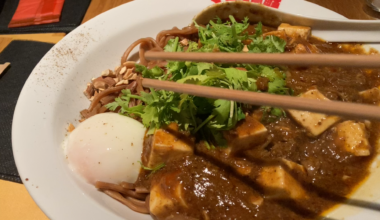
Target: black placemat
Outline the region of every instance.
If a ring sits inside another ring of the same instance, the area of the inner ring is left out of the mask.
[[[0,64],[7,62],[11,62],[11,66],[0,76],[0,179],[2,179],[21,183],[21,181],[13,157],[11,139],[11,131],[13,115],[18,98],[24,84],[33,69],[40,60],[51,48],[53,44],[30,41],[12,41],[0,54]]]
[[[60,22],[56,23],[39,25],[30,26],[26,27],[12,28],[8,28],[8,25],[12,18],[18,6],[19,0],[0,0],[0,9],[2,8],[0,15],[0,33],[4,34],[7,33],[11,34],[26,33],[36,33],[59,32],[66,32],[66,33],[71,31],[81,24],[83,18],[91,1],[92,0],[65,0],[62,11]]]

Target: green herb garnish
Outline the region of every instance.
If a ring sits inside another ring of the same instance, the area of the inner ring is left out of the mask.
[[[263,114],[261,120],[263,122],[270,123],[275,121],[282,117],[286,117],[286,113],[283,109],[279,108],[266,106],[262,106],[261,108],[263,112]]]
[[[143,169],[149,171],[151,171],[149,175],[149,176],[153,174],[164,167],[165,167],[165,163],[162,163],[153,168],[150,168],[143,165],[141,161],[138,161]]]
[[[150,93],[142,92],[136,96],[128,90],[123,90],[121,96],[114,100],[116,101],[105,106],[113,111],[120,107],[120,113],[124,115],[141,117],[143,123],[149,130],[150,135],[157,129],[174,122],[178,124],[182,130],[188,131],[199,136],[209,148],[228,146],[222,132],[234,128],[239,120],[244,120],[243,104],[225,100],[217,99],[217,100],[166,91],[157,91],[152,88]],[[239,90],[287,95],[291,93],[285,84],[286,76],[285,72],[278,67],[263,65],[238,64],[232,65],[195,62],[168,61],[166,74],[163,69],[156,67],[149,69],[144,66],[136,64],[136,72],[141,72],[143,77],[174,81],[180,83],[192,84]],[[230,15],[230,21],[223,23],[219,18],[209,23],[205,28],[194,22],[199,31],[200,44],[189,40],[187,52],[213,52],[217,51],[228,52],[242,52],[243,48],[247,47],[250,53],[281,53],[285,51],[286,42],[282,39],[275,36],[269,36],[263,37],[262,24],[258,24],[255,29],[255,34],[249,35],[246,30],[249,26],[248,17],[239,23]],[[164,50],[170,52],[185,51],[179,41],[179,37],[169,40]],[[263,118],[268,118],[267,115],[273,115],[270,120],[285,115],[282,109],[266,107]],[[256,84],[258,77],[266,77],[268,81],[267,91],[259,91]],[[131,108],[127,107],[131,98],[139,99],[144,103]]]

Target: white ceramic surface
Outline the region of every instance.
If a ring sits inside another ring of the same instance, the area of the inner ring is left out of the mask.
[[[243,16],[248,16],[251,22],[256,22],[263,21],[263,25],[278,26],[282,23],[287,23],[293,25],[297,25],[311,27],[313,35],[326,41],[331,42],[355,42],[376,43],[380,43],[380,21],[372,20],[357,20],[322,18],[307,17],[290,13],[289,13],[268,7],[263,7],[259,4],[252,4],[246,1],[240,1],[239,3],[241,7],[246,8],[245,13],[244,10],[236,8],[231,11],[227,11],[224,15],[219,14],[223,19],[231,15],[226,13],[235,13],[235,10],[241,12],[238,16],[240,15],[239,19],[243,19]],[[215,13],[216,9],[220,9],[217,3],[199,13],[199,15],[194,18],[197,23],[206,23],[215,17]],[[250,13],[251,10],[262,12],[258,14]],[[265,22],[264,20],[269,17],[273,18]],[[227,1],[226,4],[230,4]]]
[[[161,30],[171,28],[175,26],[182,27],[188,24],[195,14],[214,2],[207,0],[138,0],[118,7],[100,15],[74,30],[48,52],[33,71],[25,84],[18,101],[14,115],[12,134],[13,152],[20,175],[23,180],[30,179],[23,182],[31,195],[47,216],[53,219],[139,219],[152,219],[148,216],[136,213],[103,194],[95,190],[93,186],[76,177],[69,169],[63,155],[61,145],[64,139],[68,123],[79,123],[74,119],[79,119],[79,111],[88,107],[89,103],[82,92],[86,84],[91,78],[99,75],[102,70],[117,66],[123,52],[132,42],[141,37],[154,36]],[[296,14],[303,15],[336,19],[342,19],[343,17],[323,8],[301,0],[282,0],[279,10]],[[379,212],[373,212],[366,210],[350,213],[348,219],[377,219]],[[371,199],[380,201],[380,194],[375,194]],[[336,213],[340,214],[337,208]]]

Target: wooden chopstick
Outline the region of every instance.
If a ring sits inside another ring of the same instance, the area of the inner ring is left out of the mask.
[[[296,97],[277,95],[262,93],[242,91],[211,87],[188,84],[182,84],[174,82],[156,80],[144,78],[142,82],[143,86],[146,87],[170,91],[214,99],[224,99],[254,105],[260,105],[284,108],[285,109],[294,109],[314,112],[323,113],[330,115],[344,116],[359,119],[369,119],[380,120],[380,107],[371,105],[359,104],[335,101],[321,101]]]
[[[200,53],[196,52],[192,53],[180,52],[167,52],[147,51],[145,54],[145,58],[149,60],[165,60],[188,61],[204,62],[223,63],[257,64],[280,65],[314,66],[334,66],[345,67],[368,68],[380,68],[380,55],[364,55],[342,54],[274,54],[262,53],[258,54],[252,53],[226,53],[222,52],[216,53]]]

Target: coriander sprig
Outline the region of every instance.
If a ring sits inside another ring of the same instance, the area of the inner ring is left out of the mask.
[[[174,122],[178,124],[182,130],[187,131],[202,138],[210,148],[217,146],[227,146],[222,132],[236,127],[237,122],[245,118],[243,104],[219,99],[211,99],[176,93],[168,91],[151,89],[150,93],[142,92],[138,94],[133,94],[128,90],[123,90],[121,96],[114,100],[116,101],[105,106],[113,111],[120,107],[120,113],[127,116],[140,117],[144,125],[149,129],[148,134],[152,134],[157,129]],[[155,67],[150,69],[142,65],[136,64],[135,71],[140,73],[146,78],[175,81],[175,82],[255,92],[266,92],[276,94],[288,95],[292,93],[286,86],[286,75],[284,70],[273,66],[244,64],[221,64],[197,62],[168,61],[166,68]],[[230,16],[228,21],[224,23],[218,18],[205,26],[201,26],[194,22],[198,29],[200,42],[188,40],[188,46],[186,52],[213,52],[217,51],[232,52],[241,52],[245,46],[250,53],[284,53],[286,42],[277,36],[269,36],[263,37],[262,23],[256,25],[254,34],[250,34],[246,31],[250,24],[247,18],[240,22],[236,21],[234,17]],[[184,47],[179,41],[179,36],[168,41],[163,50],[170,52],[186,51]],[[273,115],[272,120],[278,118],[283,114],[279,109],[265,109],[264,116]],[[142,104],[129,108],[129,102],[131,98],[142,100]],[[264,87],[257,87],[258,78],[267,78],[268,85]],[[260,91],[259,88],[267,88],[267,91]]]
[[[140,161],[138,161],[143,169],[146,170],[151,171],[149,175],[151,175],[155,173],[159,170],[163,168],[163,166],[164,168],[166,164],[164,163],[158,164],[156,167],[152,168],[151,168],[144,166],[142,162]]]

